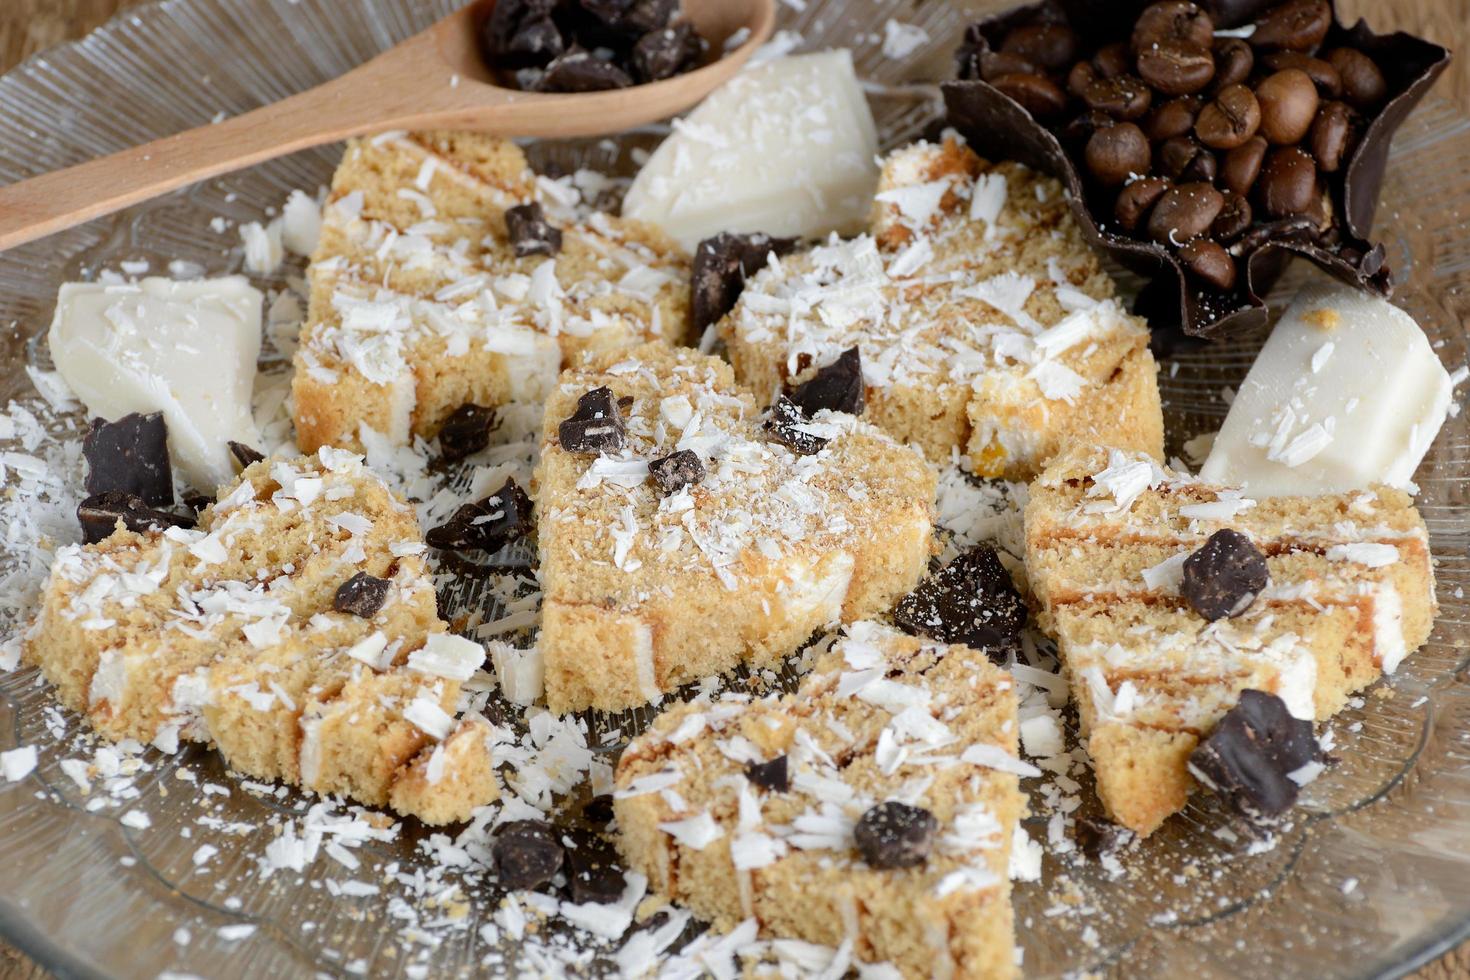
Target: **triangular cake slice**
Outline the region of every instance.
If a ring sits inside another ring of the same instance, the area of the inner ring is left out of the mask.
[[[479,645],[447,634],[436,612],[435,587],[421,557],[425,547],[413,512],[349,452],[325,448],[314,457],[257,461],[200,516],[199,528],[136,533],[120,529],[96,544],[61,548],[45,589],[41,614],[27,638],[26,654],[55,686],[61,703],[85,716],[98,733],[115,740],[130,738],[172,750],[181,739],[214,745],[237,771],[396,809],[436,824],[460,819],[498,795],[484,721],[454,720],[461,686],[484,660]]]
[[[820,659],[795,694],[751,700],[742,695],[678,705],[665,712],[623,752],[615,774],[618,847],[630,866],[648,876],[651,889],[725,930],[754,919],[764,936],[799,939],[838,948],[865,963],[887,963],[907,977],[1003,978],[1016,975],[1008,871],[1013,835],[1024,806],[1017,775],[1035,771],[1017,759],[1017,701],[1012,679],[979,651],[916,639],[874,622],[855,623]]]
[[[678,341],[687,330],[689,267],[684,252],[651,226],[572,206],[577,193],[571,182],[537,179],[514,143],[476,134],[438,132],[417,134],[391,133],[349,143],[324,211],[321,239],[310,270],[311,300],[295,361],[295,419],[300,447],[310,452],[322,445],[357,447],[362,424],[401,444],[413,436],[432,437],[446,418],[464,403],[491,408],[512,401],[541,402],[566,360],[577,353],[656,340]],[[521,255],[507,225],[507,211],[535,203],[554,243],[520,225]]]
[[[1162,455],[1162,416],[1147,326],[1122,308],[1113,284],[1071,219],[1061,185],[1018,164],[984,161],[955,137],[940,144],[921,142],[897,151],[885,163],[871,233],[852,240],[831,240],[801,254],[775,259],[747,282],[736,308],[719,324],[739,381],[762,395],[805,378],[855,346],[860,349],[870,420],[904,442],[916,444],[935,462],[948,462],[956,450],[979,476],[1027,479],[1070,442],[1103,443]]]
[[[1145,835],[1183,806],[1192,783],[1186,767],[1190,753],[1246,688],[1277,694],[1297,718],[1323,720],[1341,708],[1349,695],[1394,669],[1427,639],[1436,609],[1426,527],[1407,493],[1386,487],[1331,496],[1251,499],[1238,490],[1209,484],[1135,453],[1078,449],[1058,460],[1032,485],[1025,514],[1028,574],[1042,628],[1056,639],[1072,686],[1103,804],[1114,821]],[[1244,534],[1264,557],[1270,581],[1241,614],[1208,622],[1180,592],[1184,561],[1224,529]]]
[[[728,671],[743,661],[759,668],[774,664],[828,623],[853,621],[886,611],[924,572],[931,547],[936,476],[919,455],[853,415],[823,411],[802,430],[823,446],[808,456],[792,451],[764,426],[762,409],[750,393],[736,384],[727,363],[686,348],[650,344],[630,351],[606,353],[563,375],[547,405],[536,492],[543,608],[541,639],[547,701],[554,712],[591,707],[616,710],[652,702],[682,684]],[[599,452],[570,451],[560,431],[588,394],[606,388],[626,427],[621,449]],[[681,452],[696,461],[701,478],[674,491],[651,478],[650,464]]]

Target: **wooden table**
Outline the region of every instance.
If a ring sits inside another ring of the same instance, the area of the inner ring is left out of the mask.
[[[21,60],[52,45],[87,33],[121,10],[140,5],[150,0],[0,0],[0,71],[6,70]],[[1339,0],[1338,8],[1344,20],[1362,16],[1379,29],[1391,26],[1417,33],[1455,49],[1468,52],[1456,60],[1437,90],[1440,94],[1458,100],[1462,106],[1470,106],[1470,12],[1470,0]],[[1470,980],[1470,942],[1414,976],[1414,980]],[[47,974],[17,951],[0,942],[0,980],[33,980]]]

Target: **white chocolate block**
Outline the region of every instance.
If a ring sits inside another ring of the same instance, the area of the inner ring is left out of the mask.
[[[1445,420],[1451,397],[1451,380],[1414,319],[1387,301],[1340,284],[1305,287],[1275,328],[1239,390],[1200,475],[1207,481],[1241,486],[1254,497],[1339,493],[1381,484],[1407,486]]]

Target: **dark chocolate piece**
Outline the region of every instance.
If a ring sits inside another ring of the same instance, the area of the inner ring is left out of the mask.
[[[804,430],[812,422],[792,400],[783,395],[772,407],[764,426],[773,439],[799,455],[813,455],[820,451],[830,440]]]
[[[836,360],[820,368],[811,379],[787,390],[786,394],[809,417],[824,409],[861,415],[865,406],[865,390],[859,348],[855,346],[842,353]]]
[[[181,496],[182,503],[197,514],[216,502],[216,498],[211,495],[191,490],[184,492]]]
[[[894,612],[894,622],[907,632],[948,643],[960,643],[990,652],[992,656],[1002,658],[1016,643],[1027,616],[1026,606],[994,548],[982,544],[962,554],[922,582],[899,602]]]
[[[514,254],[522,258],[534,255],[556,256],[560,252],[563,240],[562,232],[545,221],[543,209],[540,203],[532,202],[507,209],[504,215]]]
[[[562,836],[566,844],[564,869],[567,881],[567,891],[572,902],[579,904],[595,903],[610,904],[620,900],[626,887],[625,875],[615,848],[599,834],[581,829],[567,829]]]
[[[633,47],[631,61],[636,76],[641,83],[658,81],[675,76],[695,66],[705,51],[705,43],[689,21],[681,21],[671,26],[651,31],[642,36]]]
[[[587,392],[580,396],[575,413],[559,425],[559,440],[564,450],[577,454],[596,455],[605,452],[614,452],[623,448],[626,442],[626,430],[617,401],[608,387],[604,386]]]
[[[603,794],[591,798],[582,808],[582,818],[593,824],[604,825],[610,823],[614,815],[613,803],[614,799],[611,795]]]
[[[173,478],[167,447],[167,427],[162,413],[147,415],[132,413],[112,422],[97,418],[83,441],[83,453],[88,465],[85,487],[89,496],[115,491],[140,497],[149,507],[167,506],[174,502]]]
[[[1244,690],[1236,706],[1231,709],[1190,756],[1189,770],[1200,782],[1217,793],[1232,810],[1252,820],[1266,820],[1284,814],[1297,800],[1299,787],[1289,775],[1321,757],[1320,747],[1314,736],[1312,722],[1293,717],[1282,700],[1275,695],[1255,690]]]
[[[490,436],[496,417],[495,409],[467,403],[454,411],[443,423],[438,434],[441,457],[445,462],[456,462],[484,449],[488,445]]]
[[[1203,546],[1189,556],[1183,564],[1181,592],[1192,608],[1204,618],[1212,622],[1223,618],[1239,616],[1246,611],[1269,582],[1266,558],[1246,535],[1230,529],[1223,529],[1214,533]]]
[[[542,821],[520,820],[508,822],[496,830],[491,846],[498,882],[507,889],[515,890],[535,888],[550,881],[562,867],[564,859],[564,849],[554,828]]]
[[[895,801],[889,801],[870,808],[859,820],[854,830],[856,844],[864,859],[872,867],[878,869],[899,869],[921,865],[927,860],[938,825],[936,818],[928,810]]]
[[[565,45],[559,29],[551,17],[557,0],[497,0],[481,28],[480,39],[482,53],[488,63],[498,67],[513,68],[546,64],[565,51]]]
[[[391,584],[389,580],[375,577],[364,572],[359,572],[340,586],[334,595],[333,608],[336,612],[352,614],[365,619],[371,619],[383,606],[390,590]]]
[[[227,446],[232,456],[242,469],[246,468],[255,463],[266,459],[265,455],[252,447],[236,441],[228,441]]]
[[[766,790],[774,792],[786,792],[789,788],[789,775],[788,756],[783,754],[765,762],[746,763],[745,774],[750,782]]]
[[[534,527],[532,520],[532,501],[513,479],[507,479],[506,483],[494,494],[480,501],[461,506],[446,523],[428,531],[424,539],[433,548],[455,550],[479,550],[491,553],[496,552],[529,533]]]
[[[697,335],[721,319],[733,309],[743,289],[746,278],[764,267],[770,254],[784,255],[795,247],[796,240],[791,238],[777,238],[762,234],[740,234],[724,232],[700,242],[696,249],[692,267],[691,309],[694,330]]]
[[[666,495],[675,493],[687,486],[699,483],[706,475],[705,467],[695,452],[691,450],[681,450],[670,455],[653,461],[649,465],[649,470],[660,491]]]
[[[1075,821],[1074,838],[1079,848],[1088,858],[1097,859],[1106,854],[1113,853],[1133,838],[1132,832],[1106,819],[1080,816]]]
[[[562,93],[580,93],[628,88],[634,84],[632,78],[619,66],[579,47],[575,47],[551,62],[540,79],[538,90],[545,92]]]
[[[82,530],[84,543],[91,544],[105,539],[115,532],[117,523],[120,519],[128,530],[141,533],[171,527],[193,528],[197,521],[191,516],[152,508],[140,497],[120,491],[107,491],[87,497],[79,504],[77,514]]]

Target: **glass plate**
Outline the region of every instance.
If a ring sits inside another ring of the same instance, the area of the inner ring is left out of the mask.
[[[1128,977],[1363,977],[1396,975],[1444,950],[1470,933],[1470,678],[1466,677],[1470,578],[1470,414],[1449,421],[1417,477],[1437,564],[1440,616],[1429,644],[1333,724],[1339,762],[1309,788],[1292,824],[1266,843],[1230,833],[1231,823],[1202,799],[1125,857],[1122,877],[1047,856],[1041,881],[1016,888],[1018,932],[1029,976],[1055,976],[1083,970]],[[248,793],[210,753],[191,748],[175,758],[149,750],[133,779],[137,800],[95,810],[57,766],[87,737],[75,718],[58,711],[32,670],[0,676],[0,748],[38,744],[41,764],[30,778],[0,788],[0,931],[46,966],[71,975],[153,977],[169,970],[219,977],[329,974],[395,976],[541,971],[510,943],[490,968],[478,928],[499,897],[469,874],[436,910],[404,906],[387,885],[372,895],[334,897],[327,879],[349,876],[325,856],[303,874],[263,874],[257,860],[283,820],[311,805],[296,795]],[[13,181],[255,107],[335,76],[451,11],[456,0],[175,0],[131,12],[90,37],[33,59],[0,80],[0,183]],[[24,367],[45,359],[39,345],[60,283],[145,258],[156,271],[185,258],[214,276],[239,270],[237,225],[265,218],[293,190],[327,184],[339,153],[331,147],[294,155],[0,256],[0,400],[36,398]],[[1404,282],[1398,295],[1451,369],[1467,362],[1465,323],[1470,307],[1470,123],[1444,103],[1429,102],[1400,132],[1377,227]],[[935,119],[935,90],[917,83],[945,76],[960,26],[982,7],[929,0],[784,0],[782,26],[800,32],[808,48],[851,46],[870,88],[886,146],[897,145],[928,129]],[[1164,358],[1161,380],[1172,454],[1189,438],[1217,427],[1225,409],[1221,391],[1240,382],[1259,344],[1258,336]],[[651,133],[529,149],[539,167],[631,169],[629,149],[657,141]],[[409,827],[397,840],[357,849],[367,881],[425,871],[428,835]],[[900,60],[881,54],[888,19],[923,26],[931,39]],[[567,930],[566,943],[586,950],[584,972],[606,972],[608,945]],[[647,718],[644,712],[588,722],[609,736],[608,749]],[[483,609],[480,584],[468,579],[456,603]],[[209,825],[201,824],[201,785],[219,786],[208,800]],[[203,868],[191,861],[201,844],[220,849]],[[142,830],[121,820],[133,808],[151,815]],[[258,284],[279,288],[300,264]],[[1278,299],[1301,281],[1301,269],[1278,290]],[[222,234],[209,228],[216,215],[232,221]],[[5,570],[31,556],[6,554]],[[416,916],[422,938],[405,938]]]

